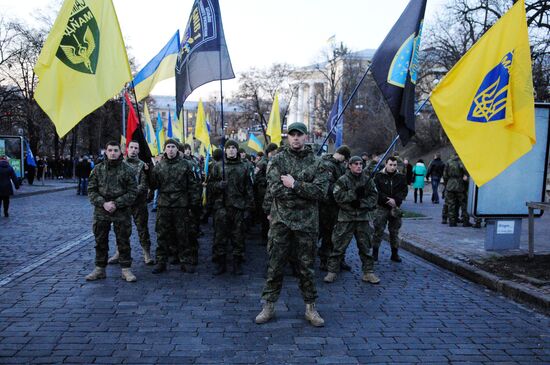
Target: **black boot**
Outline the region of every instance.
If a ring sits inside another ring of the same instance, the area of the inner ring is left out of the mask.
[[[226,272],[227,270],[225,259],[221,259],[216,262],[215,270],[214,271],[214,275],[220,275]]]
[[[351,271],[351,266],[346,263],[343,259],[340,265],[341,270],[347,271]]]
[[[390,259],[395,262],[402,262],[402,260],[399,256],[398,253],[398,249],[396,248],[392,248],[391,251],[391,257]]]
[[[320,259],[319,270],[322,271],[327,271],[327,260],[325,259]]]
[[[447,218],[442,218],[441,224],[442,223],[443,224],[447,224],[448,223]]]
[[[372,254],[374,261],[378,261],[379,247],[373,247],[372,250]]]
[[[152,271],[153,274],[158,274],[166,271],[167,270],[166,263],[164,263],[158,262],[155,266],[153,270]]]
[[[233,274],[236,275],[243,275],[242,264],[242,260],[239,258],[235,258],[233,262]]]

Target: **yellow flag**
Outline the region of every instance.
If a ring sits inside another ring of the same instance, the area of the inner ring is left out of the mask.
[[[194,134],[196,139],[197,139],[201,142],[202,146],[210,146],[210,139],[206,122],[205,112],[203,107],[202,100],[199,100],[196,119],[195,130]],[[205,149],[202,147],[201,151]]]
[[[194,144],[194,138],[192,133],[186,136],[185,143],[189,144],[191,147],[191,151],[193,155],[195,153]]]
[[[432,92],[431,102],[446,133],[470,174],[478,186],[485,184],[530,150],[535,143],[534,105],[531,60],[524,0],[520,0],[481,37],[444,78]]]
[[[40,80],[35,93],[36,101],[53,122],[60,137],[66,134],[87,115],[102,105],[110,98],[117,94],[132,77],[117,17],[111,0],[98,1],[90,0],[65,0],[57,18],[44,45],[34,69]]]
[[[148,108],[147,103],[144,103],[144,112],[146,135],[146,140],[148,144],[150,150],[153,156],[155,156],[159,154],[158,147],[156,139],[156,134],[151,121],[150,114]]]
[[[279,105],[278,98],[278,92],[276,92],[273,103],[271,111],[267,128],[266,134],[270,136],[271,142],[276,144],[280,147],[282,139],[281,132],[281,126]]]

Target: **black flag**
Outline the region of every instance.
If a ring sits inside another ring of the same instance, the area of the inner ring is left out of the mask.
[[[211,81],[235,78],[224,35],[218,0],[195,0],[184,34],[176,64],[176,105],[178,116],[185,101],[195,88]]]
[[[426,5],[426,0],[411,0],[399,18],[374,55],[371,66],[371,72],[387,103],[393,115],[396,125],[396,129],[404,146],[415,133],[415,89],[417,77],[418,55],[421,37],[423,21]]]

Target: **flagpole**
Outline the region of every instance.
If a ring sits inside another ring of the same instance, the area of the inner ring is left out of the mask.
[[[138,100],[136,95],[134,82],[132,79],[131,83],[132,87],[132,92],[134,96],[135,100],[136,107],[138,118],[139,125],[138,126],[140,130],[139,134],[140,132],[141,136],[143,133],[141,121],[141,116],[139,108]],[[149,156],[148,156],[150,159],[149,163],[153,161],[153,157],[148,145],[147,146],[147,150],[149,150]],[[144,150],[142,153],[142,157],[145,152]],[[159,153],[160,155],[160,150]]]
[[[371,65],[369,65],[364,73],[362,77],[355,87],[352,93],[347,100],[346,104],[344,106],[333,123],[318,151],[316,155],[320,155],[323,150],[323,149],[334,129],[343,115],[345,111],[351,102],[352,98],[354,97],[358,90],[360,86],[366,77],[371,67]]]
[[[219,56],[219,68],[220,90],[220,106],[222,134],[221,144],[221,148],[223,152],[222,163],[222,180],[225,180],[225,152],[224,148],[225,140],[225,125],[224,121],[223,102],[224,104],[223,95],[223,88],[222,71],[221,48],[221,43],[220,45],[220,51],[218,52]]]
[[[371,177],[374,176],[380,165],[385,159],[389,152],[396,144],[398,139],[399,139],[399,135],[397,135],[393,140],[389,147],[388,148],[371,173]],[[431,96],[431,92],[430,94],[422,103],[417,109],[414,114],[415,116],[418,115],[423,108],[427,103]]]

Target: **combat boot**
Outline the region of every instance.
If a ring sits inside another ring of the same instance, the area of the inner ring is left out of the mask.
[[[122,268],[121,271],[121,278],[127,282],[135,282],[137,279],[135,275],[131,272],[130,268]]]
[[[225,259],[221,259],[216,262],[216,266],[214,271],[214,275],[220,275],[226,272],[227,270],[226,263]]]
[[[272,302],[266,301],[264,305],[263,306],[262,311],[256,316],[255,321],[256,324],[263,324],[271,320],[275,315],[274,303]]]
[[[391,251],[391,255],[390,259],[395,262],[402,262],[402,260],[399,256],[398,253],[398,249],[396,248],[392,248]]]
[[[154,264],[154,260],[152,259],[150,254],[150,250],[148,250],[144,249],[143,252],[144,263],[147,265],[152,265]]]
[[[379,249],[379,247],[373,247],[372,249],[372,253],[373,259],[374,261],[378,261]]]
[[[463,227],[470,227],[473,225],[468,221],[464,221],[463,223]]]
[[[321,271],[327,271],[327,260],[322,259],[320,260],[319,269]]]
[[[166,263],[162,262],[157,262],[157,263],[153,270],[152,271],[153,274],[158,274],[166,271],[167,269]]]
[[[191,264],[181,264],[180,268],[182,272],[191,273],[189,274],[195,273],[196,269],[196,266]]]
[[[305,318],[310,324],[316,327],[323,327],[324,325],[324,320],[317,311],[315,307],[315,303],[311,303],[307,304],[306,302]]]
[[[96,266],[94,270],[89,274],[85,277],[87,281],[94,281],[100,279],[105,279],[106,277],[106,273],[105,268],[100,267]]]
[[[323,281],[326,283],[333,283],[335,280],[337,276],[337,274],[332,272],[328,272],[326,276],[324,277]]]
[[[239,258],[235,258],[233,262],[233,274],[236,275],[243,275],[242,264],[242,260]]]
[[[366,282],[373,284],[378,284],[380,283],[380,279],[372,272],[368,272],[364,274],[362,278],[363,281]]]
[[[108,260],[108,264],[118,264],[119,262],[119,254],[118,250],[116,250],[114,255],[110,258]]]

